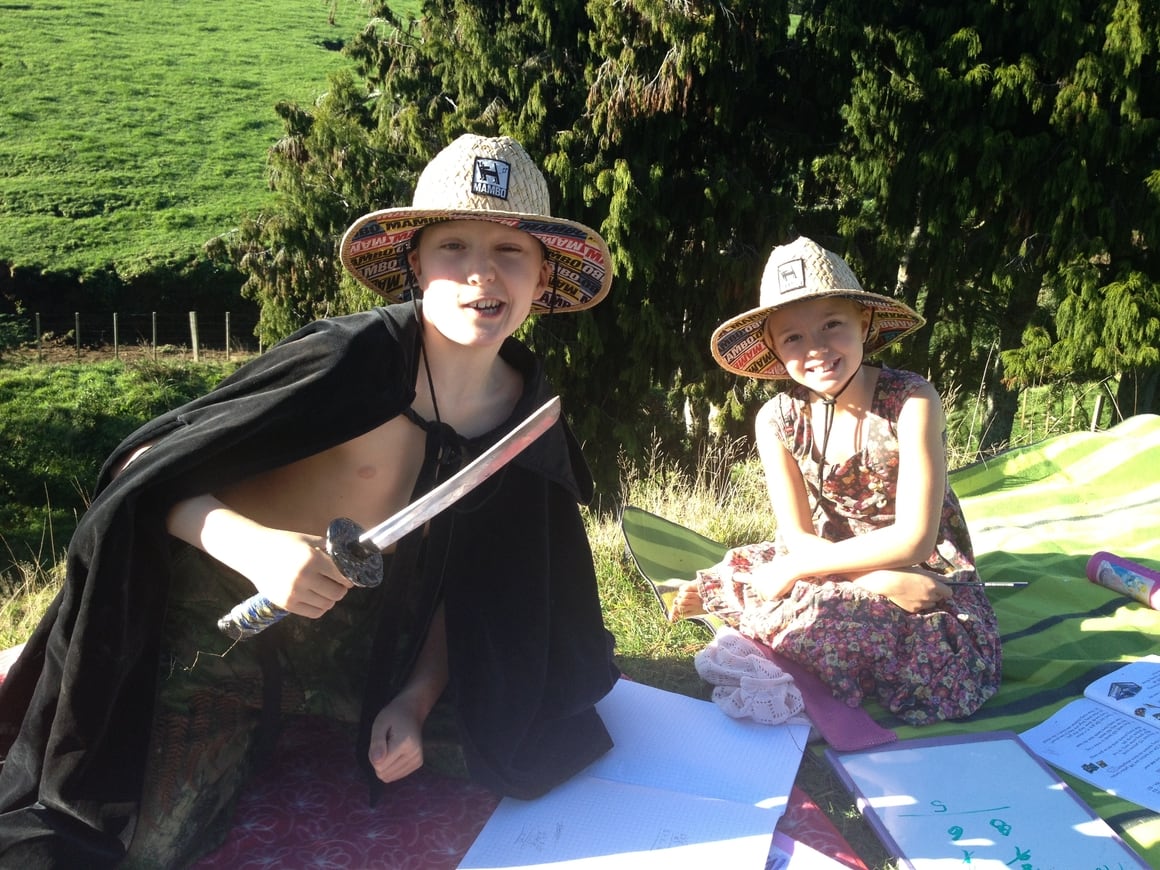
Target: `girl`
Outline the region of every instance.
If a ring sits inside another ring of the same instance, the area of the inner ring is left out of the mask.
[[[922,327],[923,319],[906,305],[863,289],[843,259],[805,238],[773,250],[761,283],[761,306],[723,323],[713,334],[711,348],[716,361],[731,373],[766,379],[791,379],[791,387],[764,405],[757,416],[756,437],[777,522],[775,541],[732,549],[723,561],[683,586],[674,600],[671,619],[709,612],[814,673],[852,708],[868,695],[911,724],[967,717],[998,690],[1001,655],[996,618],[976,574],[968,530],[958,502],[947,481],[944,421],[939,397],[933,386],[916,374],[865,364],[864,358]]]

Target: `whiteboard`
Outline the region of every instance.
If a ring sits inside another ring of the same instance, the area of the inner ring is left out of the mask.
[[[983,734],[902,741],[867,751],[840,754],[829,748],[825,754],[888,849],[913,870],[948,870],[965,866],[973,870],[1006,870],[1031,866],[1037,870],[1115,870],[1148,866],[1060,779],[1027,749],[1015,732],[989,732]]]

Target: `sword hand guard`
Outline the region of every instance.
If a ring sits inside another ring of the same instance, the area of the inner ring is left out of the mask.
[[[381,582],[383,571],[383,555],[374,547],[359,540],[364,531],[358,524],[347,518],[336,518],[329,524],[326,537],[326,550],[342,573],[357,586],[367,588],[377,587]]]

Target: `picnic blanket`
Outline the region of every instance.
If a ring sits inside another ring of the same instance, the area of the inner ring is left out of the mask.
[[[501,799],[497,794],[470,782],[441,775],[425,768],[387,787],[381,799],[372,805],[367,782],[352,753],[353,737],[346,726],[319,717],[298,717],[289,722],[271,764],[257,775],[240,796],[230,832],[219,848],[193,865],[198,870],[299,870],[304,867],[403,870],[451,870],[457,866]],[[795,855],[788,867],[814,866],[809,849],[828,857],[833,867],[863,870],[867,868],[821,808],[803,791],[795,786],[776,826],[774,844],[767,867],[784,868],[786,851]],[[0,682],[19,652],[19,647],[0,651]],[[806,855],[799,860],[794,844],[804,844]]]
[[[1109,551],[1154,569],[1160,566],[1160,416],[1140,414],[1104,432],[1070,433],[1006,452],[952,472],[950,478],[969,522],[981,578],[992,581],[1027,581],[1025,588],[989,588],[1003,638],[1003,677],[1000,692],[969,720],[910,727],[871,702],[864,712],[900,739],[1009,729],[1018,733],[1040,722],[1071,700],[1078,698],[1088,683],[1129,661],[1160,651],[1160,612],[1086,580],[1085,567],[1093,552]],[[715,563],[725,546],[637,509],[626,509],[622,522],[631,554],[663,605],[671,595],[668,577],[691,578],[697,569]],[[1160,815],[1118,798],[1061,771],[1061,776],[1152,865],[1160,867]]]
[[[424,769],[387,787],[383,799],[371,806],[366,781],[351,755],[351,737],[335,722],[319,718],[303,718],[292,725],[280,742],[278,760],[252,782],[240,797],[231,834],[220,848],[194,865],[195,870],[298,870],[305,867],[406,870],[453,870],[459,863],[501,799],[498,795],[470,782],[443,776]],[[795,786],[775,831],[831,857],[848,870],[867,870],[826,814],[809,796]]]

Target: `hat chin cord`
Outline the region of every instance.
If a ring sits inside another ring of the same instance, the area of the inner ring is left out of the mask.
[[[837,400],[857,376],[863,366],[859,366],[836,392],[831,395],[823,394],[812,390],[822,401],[824,408],[823,438],[819,458],[817,462],[818,470],[818,504],[815,508],[815,516],[820,507],[820,503],[823,498],[824,478],[826,463],[826,455],[835,413],[835,404]]]
[[[836,401],[845,391],[860,372],[862,368],[862,361],[855,370],[837,391],[831,395],[822,394],[812,390],[823,401],[824,409],[823,440],[818,464],[818,503],[815,507],[814,515],[816,515],[824,498],[823,491],[827,449],[834,418]],[[872,322],[867,327],[867,333],[863,340],[863,350],[869,338],[869,329]]]

